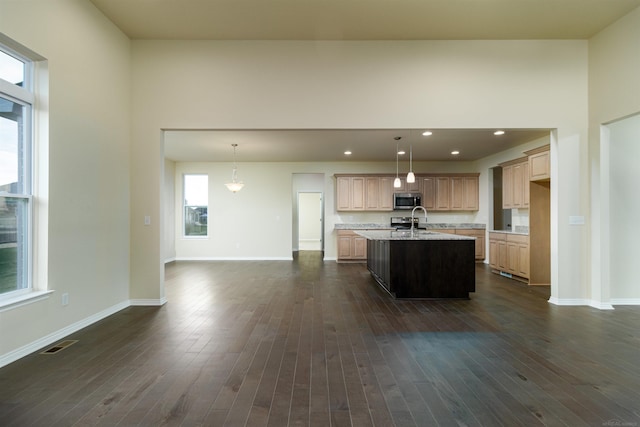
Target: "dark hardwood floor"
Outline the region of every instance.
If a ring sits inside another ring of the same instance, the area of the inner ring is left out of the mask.
[[[164,307],[131,307],[66,338],[79,341],[54,355],[32,354],[0,370],[0,425],[5,426],[179,426],[475,426],[637,426],[640,422],[640,307],[621,307],[609,312],[586,307],[560,307],[548,304],[549,288],[532,288],[490,273],[485,265],[478,265],[476,291],[469,300],[416,301],[394,300],[379,289],[364,265],[322,262],[318,252],[302,252],[296,261],[176,262],[166,266],[166,293],[169,301]]]

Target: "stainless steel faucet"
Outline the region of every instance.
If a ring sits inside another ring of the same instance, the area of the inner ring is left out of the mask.
[[[411,218],[411,232],[413,232],[414,222],[414,216],[416,209],[422,209],[424,212],[425,224],[427,221],[427,210],[422,206],[416,206],[412,209]]]

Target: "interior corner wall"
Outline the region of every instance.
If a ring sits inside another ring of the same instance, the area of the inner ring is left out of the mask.
[[[609,158],[609,192],[610,224],[609,228],[610,246],[610,295],[612,304],[640,304],[640,291],[635,264],[637,260],[637,236],[640,236],[640,224],[637,220],[637,214],[640,210],[640,202],[637,186],[640,181],[640,172],[638,168],[638,159],[640,159],[640,113],[632,117],[618,121],[607,126],[609,130],[608,134]]]
[[[590,248],[590,268],[591,287],[590,298],[594,306],[609,308],[613,299],[623,298],[612,281],[615,275],[612,271],[613,266],[609,261],[614,253],[622,249],[612,247],[611,234],[612,223],[610,207],[612,187],[611,170],[620,167],[611,156],[609,142],[606,136],[608,132],[605,125],[615,122],[640,112],[640,48],[640,8],[637,8],[589,40],[589,171],[591,195]],[[623,292],[626,301],[640,301],[640,295],[637,290],[633,293]],[[639,177],[636,169],[630,172],[636,181]]]
[[[164,206],[163,211],[164,215],[163,224],[164,228],[163,243],[163,254],[165,263],[176,260],[176,229],[175,225],[177,213],[175,208],[176,192],[176,180],[175,174],[176,168],[176,162],[165,158],[164,165]]]
[[[48,271],[45,275],[47,283],[37,283],[38,288],[55,291],[48,298],[0,312],[0,365],[29,353],[128,305],[129,297],[129,244],[130,170],[131,70],[130,41],[88,1],[65,0],[51,1],[22,1],[0,0],[0,29],[6,36],[44,57],[48,62],[48,100],[35,106],[37,116],[44,111],[48,122],[48,141],[49,151],[48,176],[43,180],[48,186],[48,223],[47,239],[36,241],[36,245],[48,240]],[[62,293],[68,294],[68,305],[62,306]]]

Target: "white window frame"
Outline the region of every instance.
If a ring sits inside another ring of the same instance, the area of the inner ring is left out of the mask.
[[[5,54],[15,57],[24,63],[24,72],[23,85],[19,86],[0,78],[0,96],[11,101],[25,106],[24,131],[24,139],[21,143],[25,152],[22,178],[24,186],[21,193],[0,192],[0,196],[26,200],[28,205],[26,222],[25,239],[27,245],[24,276],[25,286],[18,289],[0,294],[0,312],[34,302],[48,297],[52,291],[46,289],[46,283],[40,283],[38,289],[34,283],[35,272],[34,267],[34,257],[36,241],[36,232],[35,228],[36,208],[35,190],[36,186],[36,143],[35,139],[36,131],[36,96],[34,92],[36,70],[36,61],[43,60],[43,58],[0,33],[0,50]],[[37,276],[47,276],[41,270]],[[42,248],[41,255],[46,253],[46,249]],[[41,268],[46,271],[46,264]],[[41,230],[43,235],[45,230]]]
[[[187,205],[186,200],[186,176],[203,176],[207,177],[208,182],[209,175],[206,173],[182,173],[182,193],[181,214],[182,222],[181,220],[182,236],[183,239],[209,239],[209,199],[207,194],[207,235],[190,235],[186,234],[186,210],[187,206],[203,206],[201,205]],[[207,186],[207,192],[208,190],[208,184]]]

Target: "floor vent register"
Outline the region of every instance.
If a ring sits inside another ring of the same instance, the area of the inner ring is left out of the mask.
[[[65,340],[42,352],[39,354],[54,354],[68,347],[77,342],[79,341],[77,340]]]

